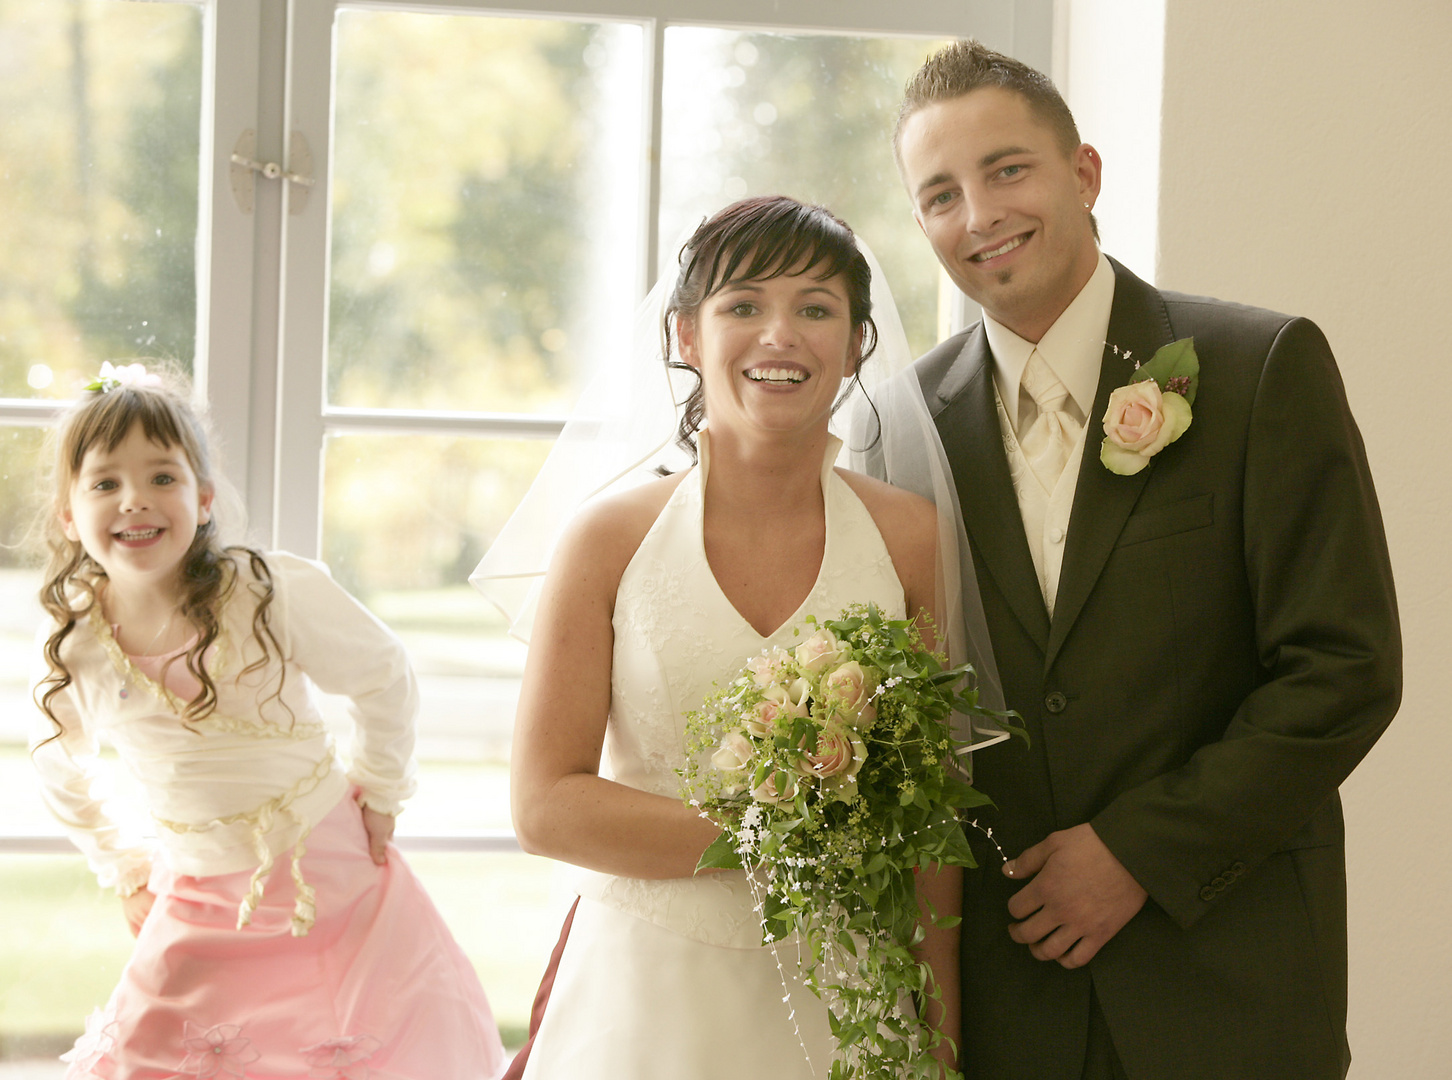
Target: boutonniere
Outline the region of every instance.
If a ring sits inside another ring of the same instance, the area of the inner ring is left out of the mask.
[[[1192,406],[1198,385],[1199,363],[1191,338],[1184,338],[1160,348],[1148,362],[1136,365],[1135,373],[1129,383],[1112,391],[1103,421],[1105,433],[1100,456],[1104,466],[1118,475],[1133,475],[1144,469],[1152,457],[1185,433],[1192,421]]]

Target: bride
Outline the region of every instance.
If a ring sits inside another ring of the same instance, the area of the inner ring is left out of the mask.
[[[789,647],[807,615],[830,618],[850,603],[872,601],[894,619],[933,608],[938,520],[931,502],[833,464],[840,444],[827,428],[836,402],[875,346],[868,266],[848,227],[823,209],[772,196],[735,203],[704,223],[687,242],[665,316],[666,355],[695,374],[677,436],[695,465],[591,504],[577,516],[558,542],[538,600],[517,717],[511,776],[513,820],[523,849],[580,867],[577,904],[563,936],[543,1017],[511,1074],[527,1079],[651,1080],[825,1077],[831,1068],[827,1008],[797,981],[795,946],[765,947],[743,873],[694,873],[697,860],[719,831],[678,797],[684,716],[752,656],[771,646]],[[930,929],[920,954],[932,964],[947,1017],[957,1017],[957,931]],[[924,876],[919,887],[940,913],[958,909],[957,869]]]

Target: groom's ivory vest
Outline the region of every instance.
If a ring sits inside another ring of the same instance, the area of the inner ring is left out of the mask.
[[[1084,424],[1054,488],[1049,491],[1032,470],[1019,442],[1002,401],[995,392],[995,401],[1008,465],[1031,554],[1048,613],[1052,618],[1079,469],[1085,447],[1088,425]]]

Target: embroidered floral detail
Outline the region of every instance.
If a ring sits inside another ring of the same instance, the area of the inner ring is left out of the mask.
[[[59,1060],[68,1062],[70,1066],[66,1074],[67,1078],[89,1076],[100,1062],[108,1057],[116,1045],[117,1027],[112,1011],[96,1008],[86,1019],[84,1034],[78,1038],[72,1049],[61,1055]]]
[[[191,1034],[198,1030],[188,1021],[183,1045],[189,1052],[177,1068],[180,1073],[202,1079],[216,1077],[246,1077],[246,1065],[258,1060],[262,1056],[251,1040],[241,1035],[241,1026],[234,1024],[219,1024],[199,1034]]]
[[[369,1035],[356,1035],[329,1039],[299,1051],[310,1068],[308,1076],[320,1080],[368,1080],[372,1072],[366,1063],[382,1046],[381,1040]]]

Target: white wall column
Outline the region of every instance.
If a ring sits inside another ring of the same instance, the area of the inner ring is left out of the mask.
[[[1399,718],[1344,788],[1349,858],[1351,1080],[1441,1080],[1452,1054],[1445,1004],[1452,989],[1452,861],[1444,841],[1452,800],[1446,776],[1452,743],[1443,675],[1452,665],[1452,562],[1445,553],[1452,524],[1452,374],[1445,326],[1452,297],[1452,202],[1445,179],[1452,174],[1452,7],[1443,0],[1396,0],[1380,5],[1328,0],[1060,0],[1061,67],[1084,137],[1104,152],[1106,194],[1100,204],[1106,251],[1123,246],[1131,266],[1143,273],[1145,220],[1120,221],[1143,205],[1141,194],[1111,203],[1109,193],[1127,182],[1145,184],[1141,158],[1152,145],[1158,155],[1156,281],[1162,287],[1212,295],[1311,317],[1331,339],[1370,456],[1390,540],[1406,645],[1406,692]],[[1162,78],[1161,123],[1144,122],[1145,83]],[[1155,7],[1162,8],[1163,53],[1154,53]]]

